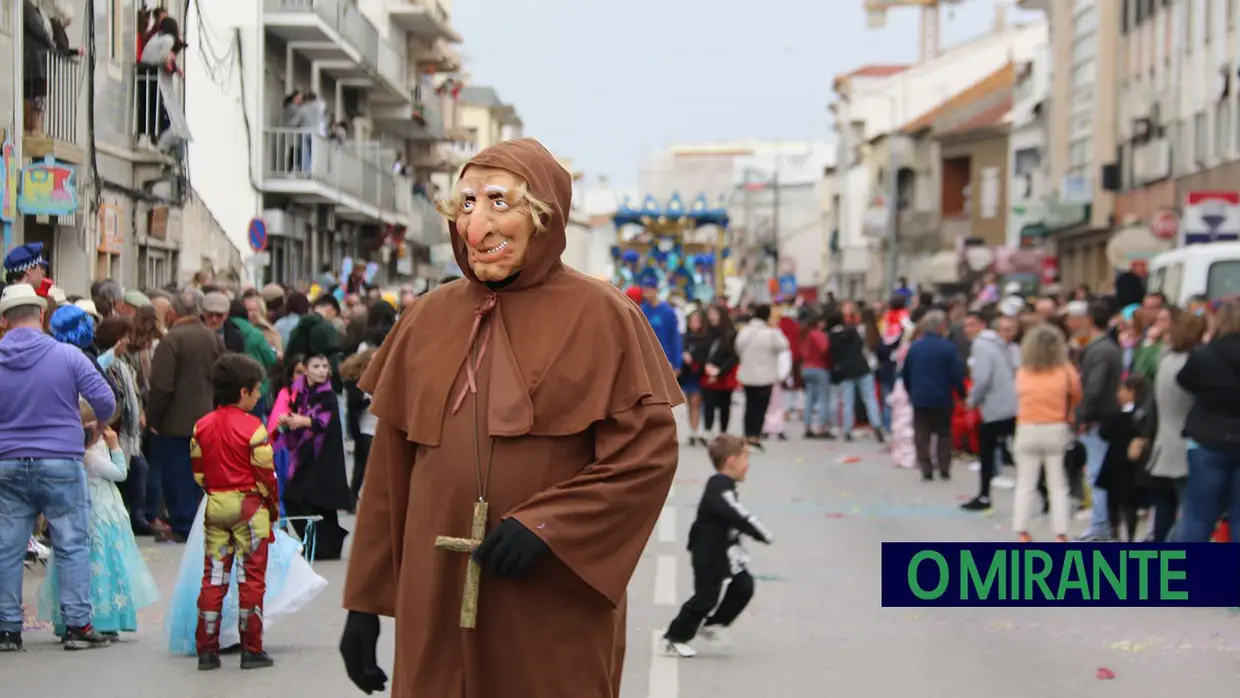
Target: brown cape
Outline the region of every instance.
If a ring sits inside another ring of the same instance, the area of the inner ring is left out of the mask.
[[[494,294],[471,275],[463,242],[452,227],[455,256],[466,278],[436,289],[412,306],[377,353],[360,384],[373,398],[371,409],[378,420],[358,516],[345,591],[345,608],[396,617],[397,631],[393,695],[399,698],[618,698],[625,639],[625,589],[662,508],[678,462],[678,445],[672,408],[684,400],[666,357],[642,312],[615,288],[567,268],[561,263],[572,178],[539,143],[526,138],[487,148],[467,165],[503,168],[526,179],[532,195],[552,207],[546,230],[531,238],[527,263],[515,282]],[[458,620],[466,556],[434,548],[436,535],[467,537],[473,504],[478,498],[475,451],[492,451],[488,531],[511,516],[541,537],[551,550],[524,579],[506,580],[483,574],[476,630],[460,629]],[[463,386],[475,317],[482,319],[472,347],[489,337],[476,377],[477,393],[467,395],[459,412],[451,408]],[[475,430],[473,400],[478,400],[479,428]],[[493,295],[494,309],[478,312]]]

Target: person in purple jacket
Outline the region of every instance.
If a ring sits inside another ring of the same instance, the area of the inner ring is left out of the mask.
[[[79,398],[87,400],[101,424],[106,424],[116,408],[114,393],[89,359],[75,347],[58,342],[43,332],[43,318],[48,303],[28,283],[7,286],[0,297],[0,319],[6,332],[0,342],[0,490],[0,568],[0,653],[21,651],[23,558],[38,515],[43,513],[50,529],[59,588],[59,601],[67,629],[62,644],[67,651],[108,646],[109,640],[95,631],[91,626],[89,504],[83,459],[87,438],[83,431]]]

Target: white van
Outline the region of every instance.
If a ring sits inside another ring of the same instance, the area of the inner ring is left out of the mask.
[[[1240,242],[1217,242],[1184,246],[1158,255],[1150,261],[1147,287],[1150,292],[1161,292],[1171,303],[1184,308],[1192,298],[1200,296],[1211,300],[1240,295]]]

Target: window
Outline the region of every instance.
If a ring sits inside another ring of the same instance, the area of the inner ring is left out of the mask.
[[[1073,40],[1073,63],[1078,64],[1084,61],[1092,59],[1096,57],[1096,34],[1089,34]]]
[[[1214,29],[1212,25],[1214,12],[1213,10],[1217,0],[1205,0],[1204,5],[1204,18],[1202,26],[1202,45],[1209,45],[1211,38]]]
[[[1073,168],[1087,168],[1090,164],[1092,160],[1092,139],[1088,137],[1072,141],[1070,145],[1069,150],[1070,166]]]
[[[1208,141],[1209,135],[1207,130],[1206,117],[1206,113],[1200,112],[1194,118],[1193,132],[1194,138],[1194,149],[1193,154],[1195,163],[1203,163],[1207,161],[1208,145]]]
[[[1041,164],[1041,155],[1039,149],[1035,148],[1027,148],[1015,152],[1013,167],[1016,176],[1025,176],[1038,170]]]
[[[1217,261],[1210,265],[1207,277],[1206,294],[1211,301],[1240,294],[1240,260]]]
[[[1096,63],[1091,60],[1074,66],[1072,76],[1072,87],[1084,87],[1093,85],[1096,81]]]
[[[9,33],[9,28],[15,0],[0,0],[0,32]]]

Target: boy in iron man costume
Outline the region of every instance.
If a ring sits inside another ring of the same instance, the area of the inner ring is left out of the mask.
[[[204,521],[204,574],[198,603],[199,613],[196,636],[199,671],[220,668],[220,624],[224,601],[230,585],[233,567],[237,565],[237,591],[242,652],[241,669],[254,669],[272,666],[273,660],[263,649],[263,604],[269,543],[274,539],[274,527],[279,511],[279,496],[270,438],[262,421],[250,414],[259,398],[263,372],[260,364],[244,355],[227,353],[215,363],[213,378],[216,409],[196,422],[191,447],[194,478],[207,497]]]

